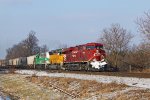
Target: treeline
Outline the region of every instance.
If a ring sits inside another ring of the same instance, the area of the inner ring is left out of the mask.
[[[143,17],[137,19],[136,23],[138,28],[137,30],[141,33],[141,37],[143,41],[142,41],[137,45],[135,45],[131,46],[131,40],[135,37],[129,31],[122,27],[118,24],[113,24],[108,28],[103,29],[102,32],[102,33],[98,41],[104,44],[105,45],[105,49],[107,53],[107,59],[109,63],[110,66],[119,68],[121,70],[142,70],[146,68],[150,68],[150,13],[148,12],[146,13],[145,13]],[[138,39],[137,41],[139,42]]]
[[[39,41],[35,35],[36,33],[34,31],[30,31],[26,39],[23,40],[17,44],[13,45],[12,47],[7,49],[6,51],[7,55],[6,54],[6,59],[11,59],[21,57],[25,57],[36,54],[40,52],[44,52],[48,51],[48,49],[46,45],[44,45],[40,47],[38,44]]]

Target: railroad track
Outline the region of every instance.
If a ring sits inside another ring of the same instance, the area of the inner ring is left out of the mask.
[[[144,78],[150,78],[150,73],[143,73],[129,72],[97,72],[83,71],[71,71],[57,70],[42,70],[47,72],[50,73],[69,73],[80,74],[95,75],[99,75],[114,76],[125,77],[129,77]]]
[[[60,88],[60,87],[57,86],[50,82],[49,81],[49,85],[53,88],[56,89],[61,92],[65,93],[67,95],[71,96],[73,98],[78,98],[80,95],[79,94],[71,93],[70,92]]]
[[[81,95],[80,94],[74,93],[69,93],[71,92],[64,89],[60,88],[60,86],[58,86],[53,83],[48,81],[49,82],[46,81],[44,82],[43,82],[37,85],[44,86],[47,84],[49,87],[53,87],[52,88],[57,90],[58,91],[62,92],[62,93],[71,97],[72,99],[77,98]]]
[[[97,72],[83,71],[72,71],[58,70],[52,70],[38,69],[25,69],[28,70],[35,70],[39,71],[40,70],[45,71],[49,73],[67,73],[82,74],[95,75],[99,75],[114,76],[126,77],[130,77],[145,78],[150,78],[150,73],[143,73],[129,72]],[[13,69],[14,70],[12,71],[18,70],[20,69]],[[6,69],[11,71],[12,69]]]

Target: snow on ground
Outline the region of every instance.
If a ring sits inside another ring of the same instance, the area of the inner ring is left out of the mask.
[[[48,73],[44,71],[28,70],[18,70],[14,72],[17,72],[15,73],[24,74],[32,75],[41,76],[57,77],[75,78],[77,79],[88,80],[96,80],[97,82],[108,83],[115,82],[119,84],[125,84],[129,86],[139,87],[144,88],[150,89],[150,78],[141,78],[125,77],[110,76],[98,75],[92,75],[80,74],[64,73]]]

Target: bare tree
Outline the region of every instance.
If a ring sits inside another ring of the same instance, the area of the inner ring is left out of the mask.
[[[141,67],[149,67],[150,69],[150,45],[149,45],[146,43],[141,43],[138,47],[137,49],[139,53],[140,52],[142,54],[139,59],[142,59],[141,62],[142,60],[141,64],[142,62]],[[143,65],[142,66],[142,64],[143,64]]]
[[[101,39],[100,37],[98,41],[103,43],[107,52],[108,56],[108,58],[107,56],[109,62],[110,62],[112,66],[118,67],[118,66],[120,62],[121,59],[122,61],[124,54],[125,56],[125,53],[128,48],[129,43],[130,41],[133,37],[130,32],[129,33],[126,29],[122,28],[119,24],[112,24],[110,28],[106,28],[102,30]]]
[[[11,56],[12,52],[12,48],[8,48],[7,50],[6,48],[6,54],[7,52],[6,59],[11,59],[12,57]]]
[[[44,45],[40,47],[40,52],[47,52],[48,50],[48,49],[47,45]]]
[[[125,61],[133,67],[131,68],[137,70],[141,70],[141,71],[145,68],[146,68],[150,67],[150,48],[149,48],[144,44],[146,43],[142,43],[137,46],[133,46],[131,50],[129,51],[125,57]]]
[[[138,52],[139,50],[142,54],[141,58],[138,59],[144,59],[143,63],[141,61],[141,67],[142,65],[143,64],[143,66],[149,66],[150,68],[150,63],[149,65],[150,61],[150,10],[149,12],[145,12],[143,17],[138,18],[136,24],[137,22],[139,32],[143,34],[144,34],[145,37],[143,38],[144,40],[145,41],[141,43],[137,49],[138,49]]]
[[[43,47],[39,47],[38,44],[38,40],[36,36],[34,35],[37,34],[33,31],[30,31],[28,37],[20,42],[20,43],[13,45],[13,47],[7,49],[6,51],[7,53],[6,58],[8,59],[21,57],[25,57],[36,54],[40,52],[41,49],[43,52],[48,50],[46,45],[43,45]]]
[[[137,19],[137,22],[136,22],[138,26],[138,30],[142,33],[145,34],[146,38],[150,41],[150,12],[145,12],[143,17]]]
[[[40,48],[38,46],[38,41],[39,41],[35,35],[36,33],[34,31],[30,31],[30,32],[27,38],[23,41],[25,49],[26,47],[27,49],[27,54],[28,52],[27,56],[37,54],[35,53],[40,52],[37,50],[40,50],[36,48]]]

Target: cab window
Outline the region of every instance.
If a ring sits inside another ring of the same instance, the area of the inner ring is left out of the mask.
[[[103,46],[96,46],[96,49],[103,49]]]
[[[45,57],[45,53],[43,53],[42,52],[41,57]]]
[[[36,58],[39,58],[39,54],[38,55],[37,53]]]
[[[95,46],[86,46],[87,51],[88,50],[92,50],[95,49]]]

